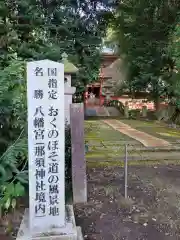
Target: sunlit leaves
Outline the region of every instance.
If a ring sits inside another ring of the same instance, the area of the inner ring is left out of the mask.
[[[157,100],[159,96],[163,95],[165,90],[167,87],[167,81],[170,76],[170,72],[173,68],[172,60],[169,55],[168,47],[172,32],[176,23],[176,17],[178,14],[179,5],[178,1],[170,2],[166,0],[161,1],[161,0],[150,1],[144,0],[137,1],[133,0],[120,1],[116,9],[116,13],[110,26],[113,31],[113,35],[111,34],[111,38],[119,49],[120,56],[124,56],[129,70],[128,78],[126,80],[129,85],[129,89],[132,91],[145,91],[150,90],[151,97],[153,100]],[[163,81],[159,81],[159,79],[163,79]]]

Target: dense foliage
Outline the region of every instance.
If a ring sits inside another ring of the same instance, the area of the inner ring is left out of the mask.
[[[150,91],[150,98],[154,100],[158,110],[160,100],[160,96],[172,97],[169,90],[169,86],[172,81],[172,76],[176,65],[178,65],[180,49],[178,37],[179,21],[178,14],[179,16],[180,5],[179,1],[157,0],[152,1],[142,0],[138,1],[132,0],[128,0],[124,1],[119,1],[117,6],[114,10],[114,15],[111,22],[108,41],[115,46],[128,69],[128,73],[126,77],[126,82],[128,87],[132,94],[137,91]],[[176,40],[175,42],[171,35],[176,36]],[[172,48],[169,48],[170,44]]]
[[[79,87],[83,88],[87,83],[96,79],[98,73],[99,63],[99,50],[101,43],[101,38],[105,31],[106,21],[104,17],[107,12],[105,8],[99,8],[103,3],[100,1],[91,1],[81,0],[83,1],[65,0],[60,1],[52,0],[53,1],[22,0],[6,1],[0,0],[0,124],[1,128],[0,135],[0,156],[1,160],[0,167],[0,183],[1,181],[0,192],[1,206],[6,208],[15,207],[16,198],[24,194],[24,184],[28,184],[27,159],[27,116],[25,66],[26,68],[26,61],[39,60],[47,58],[56,61],[61,61],[61,55],[64,51],[69,55],[69,59],[79,68],[79,74],[74,84]],[[67,148],[69,149],[69,141],[68,139]],[[65,157],[69,159],[69,155]]]
[[[26,112],[26,100],[24,74],[24,65],[23,61],[19,61],[15,59],[9,62],[9,64],[0,71],[0,81],[1,85],[0,94],[0,122],[1,126],[0,137],[0,152],[1,156],[0,171],[0,183],[1,205],[7,209],[12,206],[15,207],[16,203],[16,198],[24,194],[24,184],[28,183],[27,164],[27,153]]]

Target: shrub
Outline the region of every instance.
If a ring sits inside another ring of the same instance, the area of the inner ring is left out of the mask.
[[[141,116],[141,110],[139,109],[131,109],[133,110],[129,110],[129,118],[132,119],[139,119]]]
[[[8,66],[1,69],[0,74],[0,124],[1,128],[0,135],[0,201],[1,209],[8,210],[16,207],[16,199],[21,196],[25,195],[25,189],[24,184],[28,184],[27,157],[27,137],[26,126],[27,122],[26,91],[26,82],[24,76],[25,64],[23,61],[16,59],[10,61]]]
[[[16,141],[13,144],[9,146],[5,152],[1,155],[0,160],[0,201],[1,209],[7,211],[12,208],[16,208],[16,199],[24,195],[26,191],[24,185],[29,183],[28,182],[27,155],[27,140],[28,139],[23,136],[23,130],[20,135]]]

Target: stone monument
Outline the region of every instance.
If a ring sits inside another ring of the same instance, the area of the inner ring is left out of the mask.
[[[80,233],[80,228],[76,228],[73,210],[73,206],[65,206],[65,136],[64,111],[65,107],[64,100],[64,66],[63,64],[47,60],[40,61],[30,62],[27,65],[27,87],[28,109],[28,144],[29,166],[29,209],[26,209],[17,237],[18,240],[48,240],[52,239],[57,240],[73,240],[82,239],[82,235]]]

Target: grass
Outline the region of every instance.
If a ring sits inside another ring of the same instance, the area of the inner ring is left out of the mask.
[[[121,120],[123,123],[127,124],[136,129],[140,131],[142,131],[158,138],[160,138],[170,142],[176,142],[180,141],[180,130],[176,129],[173,129],[169,128],[164,124],[159,123],[154,121],[150,122],[143,121],[139,120]]]
[[[150,150],[146,152],[142,145],[140,145],[138,141],[134,141],[129,137],[113,129],[109,126],[101,121],[96,120],[96,121],[90,120],[92,121],[85,121],[85,139],[88,146],[88,151],[86,155],[87,165],[90,167],[123,166],[125,164],[122,160],[125,154],[124,144],[126,143],[132,145],[128,147],[128,155],[135,157],[139,160],[132,160],[132,157],[128,162],[129,166],[137,165],[154,166],[160,164],[179,164],[180,160],[171,159],[171,155],[169,158],[170,160],[164,160],[162,155],[162,159],[158,160],[153,159],[154,155],[150,154],[156,150]],[[165,132],[170,131],[175,134],[180,136],[180,132],[169,129],[162,125],[158,123],[152,122],[148,122],[137,120],[123,120],[122,122],[126,123],[139,130],[149,133],[155,136],[161,138],[156,132],[156,128],[158,131]],[[142,156],[146,156],[144,160],[140,160],[143,158]],[[156,153],[161,155],[161,152]]]
[[[92,142],[93,140],[94,144],[92,145],[97,145],[94,143],[98,142],[102,142],[105,141],[109,142],[116,141],[116,142],[124,140],[127,141],[132,141],[132,139],[126,135],[123,134],[111,128],[111,127],[104,123],[100,121],[85,121],[85,139],[86,141],[90,140]]]
[[[95,187],[98,193],[98,197],[103,188],[104,198],[116,200],[117,209],[121,210],[128,211],[127,221],[126,220],[126,216],[123,217],[123,221],[127,222],[132,221],[130,226],[132,227],[132,223],[139,224],[146,226],[155,221],[153,224],[157,224],[162,223],[162,229],[166,234],[170,234],[169,225],[175,231],[179,229],[179,206],[179,195],[180,191],[179,189],[178,172],[172,173],[171,167],[176,169],[177,166],[180,165],[180,159],[176,151],[177,160],[173,159],[174,154],[172,150],[168,154],[159,149],[156,154],[153,150],[154,149],[146,151],[136,140],[132,145],[128,147],[128,155],[135,155],[139,154],[147,157],[147,160],[128,160],[128,199],[122,198],[124,197],[117,194],[123,193],[124,187],[122,186],[124,170],[124,162],[121,157],[118,161],[118,156],[124,157],[124,143],[128,144],[133,141],[131,138],[113,129],[100,121],[87,121],[85,124],[85,136],[89,146],[89,151],[86,155],[88,171],[96,172],[97,184],[95,182]],[[164,125],[157,122],[149,122],[137,120],[119,120],[140,131],[143,131],[156,137],[164,139],[170,142],[174,142],[180,139],[180,131],[178,130],[168,128]],[[116,240],[121,238],[120,232],[118,230],[113,232],[112,239]],[[154,160],[155,156],[160,155],[161,160]],[[122,175],[114,178],[115,172]],[[94,175],[91,180],[96,181],[96,179]],[[163,226],[169,226],[164,231]],[[169,160],[164,160],[165,156]],[[161,167],[163,169],[160,176]],[[98,184],[100,189],[98,192]],[[118,183],[119,189],[116,187]],[[104,186],[103,183],[103,177],[104,179]],[[137,159],[140,159],[139,155]]]
[[[150,166],[167,165],[180,165],[180,160],[157,160],[153,160],[149,159],[151,160],[146,160],[132,161],[128,161],[128,166]],[[120,167],[124,167],[124,163],[125,162],[116,160],[108,161],[99,161],[99,160],[95,162],[96,161],[93,161],[87,160],[87,166],[90,168],[107,167],[116,167],[114,166]]]
[[[132,139],[126,135],[120,132],[113,129],[109,126],[101,121],[85,121],[85,141],[88,146],[88,151],[86,155],[86,158],[105,158],[103,159],[111,158],[119,156],[124,156],[124,147],[125,143],[138,144],[139,146],[139,142]]]
[[[98,159],[110,159],[114,157],[123,156],[124,156],[124,144],[128,142],[132,142],[138,144],[140,144],[136,141],[133,141],[130,137],[121,133],[120,132],[113,129],[109,126],[101,121],[85,121],[85,141],[88,146],[88,151],[86,155],[87,159],[91,158]]]
[[[109,146],[103,147],[104,146],[96,147],[89,147],[89,151],[86,155],[86,158],[101,157],[113,157],[124,156],[125,152],[124,147],[124,145],[120,145],[122,146],[118,146],[117,148],[113,148],[113,146]]]

